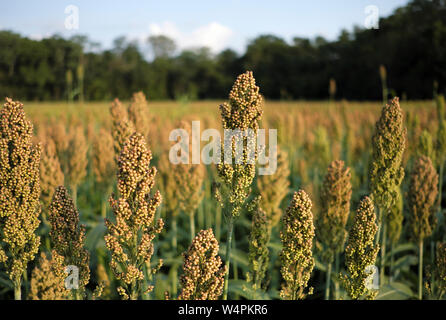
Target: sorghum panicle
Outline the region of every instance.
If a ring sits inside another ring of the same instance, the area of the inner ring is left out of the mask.
[[[347,275],[341,275],[341,279],[344,287],[351,299],[359,299],[363,297],[368,299],[372,299],[376,296],[377,292],[367,287],[367,280],[372,270],[367,269],[374,266],[379,249],[379,245],[374,245],[375,237],[378,230],[375,211],[373,203],[369,197],[365,197],[361,201],[355,215],[353,225],[348,235],[347,245],[345,251],[345,262],[347,271]]]
[[[179,212],[180,206],[179,204],[180,192],[181,187],[179,187],[179,182],[180,184],[184,181],[178,170],[178,165],[174,165],[170,162],[168,152],[163,152],[160,157],[158,163],[157,167],[159,171],[159,181],[164,200],[163,205],[166,209],[167,215],[169,218],[177,216]]]
[[[436,208],[435,203],[438,192],[438,175],[434,167],[430,158],[422,156],[416,160],[410,179],[410,185],[408,193],[408,206],[410,214],[409,222],[411,234],[416,243],[431,235],[436,224],[436,219],[434,213]]]
[[[58,120],[51,124],[48,131],[50,137],[51,137],[55,144],[58,157],[61,164],[62,169],[66,172],[67,168],[66,162],[67,158],[66,154],[69,147],[69,143],[70,141],[69,136],[66,129],[67,127],[67,121],[64,117],[60,117]]]
[[[167,211],[170,216],[176,216],[180,210],[188,214],[193,214],[203,198],[204,194],[202,188],[205,176],[205,167],[201,164],[185,164],[181,163],[177,164],[172,164],[169,159],[169,152],[163,152],[158,165],[160,173],[163,190],[162,189],[164,196],[165,194]],[[187,131],[190,137],[192,136],[192,132],[190,124],[184,121],[180,121],[176,127]],[[189,143],[189,148],[191,148],[191,140]]]
[[[373,196],[373,200],[378,207],[383,210],[386,215],[397,197],[397,192],[396,188],[399,187],[404,176],[404,170],[401,164],[405,146],[406,132],[403,121],[403,112],[399,104],[399,100],[396,96],[391,102],[383,107],[380,117],[376,124],[375,132],[372,139],[373,148],[372,161],[370,169],[370,186]]]
[[[284,150],[279,150],[277,154],[277,168],[274,174],[257,176],[257,185],[261,198],[260,206],[266,213],[270,227],[271,228],[278,224],[282,215],[282,210],[279,208],[282,201],[289,192],[289,179],[290,171],[289,166],[288,153]]]
[[[239,75],[230,92],[229,97],[229,103],[224,103],[220,107],[223,129],[240,130],[251,129],[255,135],[259,127],[259,122],[263,113],[262,106],[263,99],[259,92],[259,87],[256,86],[252,72],[248,71],[246,73]],[[234,157],[236,140],[241,137],[237,137],[231,142],[232,150],[232,164],[224,163],[224,152],[222,152],[222,159],[221,163],[217,165],[218,174],[223,181],[227,188],[223,190],[225,194],[223,198],[229,206],[225,212],[229,218],[238,216],[243,205],[250,192],[250,187],[255,176],[255,163],[248,163],[248,154],[256,150],[249,150],[249,145],[247,136],[243,138],[243,158],[239,164],[235,163]]]
[[[204,194],[202,186],[204,181],[205,175],[205,169],[203,165],[183,164],[178,164],[180,172],[183,182],[184,182],[180,189],[179,199],[180,203],[180,208],[185,212],[191,214],[196,210],[200,203],[203,198]]]
[[[39,219],[40,207],[39,203],[40,193],[40,176],[39,171],[41,150],[40,145],[32,145],[33,133],[33,126],[26,118],[22,104],[6,97],[6,102],[0,112],[0,264],[14,284],[16,291],[16,299],[20,299],[19,294],[22,276],[26,270],[28,262],[32,261],[37,253],[40,243],[40,238],[35,233],[40,223]]]
[[[135,131],[143,135],[147,140],[149,135],[150,129],[150,115],[147,101],[145,96],[143,92],[138,92],[133,94],[130,104],[128,108],[128,115],[129,119],[133,124]]]
[[[332,261],[335,254],[343,251],[347,235],[346,226],[350,212],[350,203],[352,191],[351,180],[351,175],[350,168],[346,167],[342,160],[335,160],[328,166],[327,173],[324,178],[322,188],[320,195],[321,199],[321,210],[317,222],[317,226],[316,233],[319,240],[326,246],[328,263]]]
[[[50,213],[49,218],[51,226],[50,235],[53,247],[56,253],[62,257],[64,262],[65,267],[71,265],[76,266],[79,270],[79,292],[81,296],[85,293],[85,286],[89,283],[90,275],[89,260],[90,256],[88,252],[84,247],[86,230],[85,225],[80,225],[79,218],[79,213],[76,208],[72,199],[69,195],[67,189],[63,186],[59,186],[55,192],[50,207]],[[81,297],[77,296],[76,299]]]
[[[114,174],[116,171],[116,167],[114,159],[114,141],[112,136],[109,131],[101,127],[97,136],[96,134],[93,144],[93,153],[92,157],[93,166],[93,170],[95,177],[97,183],[104,187],[105,191],[111,185],[114,178]]]
[[[52,138],[48,137],[49,136],[44,137],[40,137],[45,139],[42,141],[43,147],[43,151],[41,156],[40,167],[41,198],[44,206],[44,210],[47,210],[52,199],[54,191],[57,186],[64,184],[64,174],[63,174],[57,153],[56,146]]]
[[[435,163],[436,150],[434,149],[434,145],[432,135],[427,130],[423,130],[423,131],[419,137],[419,141],[417,149],[417,155],[420,156],[424,156],[428,157],[433,161],[431,162]]]
[[[252,286],[254,290],[263,289],[265,286],[265,278],[268,267],[269,259],[269,255],[268,244],[270,240],[270,223],[265,211],[261,208],[260,204],[261,200],[259,195],[254,201],[251,208],[252,214],[252,223],[249,241],[249,263],[250,267],[249,282],[252,282]]]
[[[150,269],[150,262],[154,250],[153,239],[163,230],[163,219],[155,220],[155,213],[161,202],[161,195],[158,190],[152,197],[150,193],[155,183],[156,168],[149,165],[152,158],[151,151],[147,149],[144,137],[138,133],[134,133],[123,146],[118,161],[118,197],[111,196],[110,202],[115,218],[115,223],[106,219],[106,225],[109,233],[105,236],[106,246],[113,256],[110,265],[117,279],[121,281],[122,286],[118,288],[118,292],[126,299],[138,299],[143,293],[143,281],[144,277],[143,270],[144,264],[148,267],[151,273],[155,273],[161,265],[154,269]],[[151,291],[151,285],[146,292]]]
[[[97,276],[98,282],[102,284],[103,288],[103,290],[101,293],[101,297],[104,299],[110,299],[111,295],[110,285],[111,285],[109,277],[107,272],[103,263],[98,263],[96,272]]]
[[[313,239],[315,234],[313,222],[312,203],[308,195],[302,190],[294,193],[292,200],[283,217],[283,229],[280,235],[283,247],[280,256],[282,264],[281,269],[282,276],[285,282],[280,293],[281,299],[292,300],[303,299],[306,295],[305,290],[314,267],[314,260],[312,251],[313,247]],[[308,292],[312,294],[312,287]]]
[[[64,261],[63,257],[58,255],[54,250],[51,259],[48,259],[46,254],[42,252],[39,261],[39,265],[35,267],[32,273],[30,284],[30,299],[35,300],[67,300],[70,296],[69,291],[65,288],[64,283],[66,276],[64,269]]]
[[[81,125],[77,125],[71,128],[69,134],[69,147],[67,152],[68,166],[68,173],[67,177],[69,182],[71,186],[78,186],[82,181],[85,177],[87,173],[88,157],[87,159],[88,145],[85,135],[83,127]]]
[[[178,298],[180,300],[217,300],[221,295],[223,290],[224,276],[226,271],[218,254],[219,250],[219,246],[218,242],[215,238],[212,229],[200,231],[193,240],[191,246],[183,255],[184,262],[183,267],[183,273],[180,279],[182,290]]]
[[[389,239],[391,243],[396,244],[400,238],[402,230],[404,217],[403,208],[403,200],[402,193],[399,187],[397,190],[397,196],[394,205],[390,208],[389,213],[387,219],[387,228]]]
[[[112,119],[112,133],[114,142],[114,146],[116,163],[118,163],[118,159],[122,148],[124,144],[130,137],[135,131],[133,124],[128,118],[128,113],[126,109],[119,100],[120,99],[115,99],[112,104],[110,108],[110,112]]]

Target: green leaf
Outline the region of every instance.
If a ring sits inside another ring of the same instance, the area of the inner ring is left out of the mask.
[[[104,241],[103,239],[106,232],[106,226],[102,223],[98,223],[94,228],[90,230],[87,234],[85,245],[87,249],[91,252],[98,248],[104,247]]]
[[[326,272],[327,268],[326,265],[321,262],[316,258],[314,259],[315,263],[315,268],[321,271]]]
[[[1,274],[0,272],[0,286],[12,290],[14,289],[13,283],[12,282],[6,274],[2,272]]]
[[[241,280],[229,280],[229,292],[242,297],[249,300],[270,300],[270,296],[268,294],[261,290],[253,290],[250,283],[245,282],[247,281]]]
[[[418,264],[418,257],[417,257],[413,255],[408,255],[404,256],[395,261],[393,266],[393,270],[398,270]]]
[[[408,251],[417,252],[418,248],[415,244],[411,243],[407,243],[403,244],[400,244],[394,247],[392,251],[394,256],[399,253],[406,251]],[[390,261],[392,252],[389,251],[386,255],[386,261]]]
[[[249,263],[248,256],[245,252],[238,249],[232,249],[231,252],[231,263],[236,262],[237,262],[238,266],[246,270],[249,268]],[[220,247],[220,249],[219,254],[223,257],[225,256],[226,252],[226,251],[224,247]]]
[[[375,300],[405,300],[410,299],[414,297],[414,294],[410,287],[405,284],[398,282],[392,282],[394,283],[384,285],[380,290],[378,295]]]

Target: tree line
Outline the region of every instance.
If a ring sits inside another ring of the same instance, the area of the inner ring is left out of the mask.
[[[355,26],[352,31],[343,30],[337,39],[331,42],[319,36],[313,39],[296,37],[290,43],[275,35],[261,35],[251,41],[242,55],[229,49],[213,55],[208,48],[197,48],[178,51],[173,40],[163,36],[153,36],[148,39],[152,59],[147,59],[147,53],[139,44],[122,37],[115,40],[112,49],[98,51],[93,43],[85,36],[75,36],[67,40],[57,35],[37,41],[10,31],[0,31],[0,96],[8,96],[23,100],[109,100],[113,98],[128,99],[134,91],[142,91],[151,99],[224,99],[236,76],[246,70],[252,70],[265,97],[271,99],[325,99],[329,97],[336,99],[373,100],[382,98],[384,83],[384,92],[412,99],[428,99],[437,93],[446,93],[446,0],[414,0],[395,10],[390,16],[380,19],[378,29],[366,29]]]

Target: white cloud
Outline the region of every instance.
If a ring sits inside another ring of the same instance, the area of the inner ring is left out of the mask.
[[[224,49],[230,45],[230,41],[233,36],[233,31],[229,28],[216,22],[211,23],[197,28],[189,32],[183,32],[178,29],[174,23],[167,21],[160,24],[156,23],[150,24],[149,29],[149,35],[164,35],[173,39],[181,49],[193,47],[208,47],[215,53]]]
[[[46,38],[50,38],[51,36],[52,35],[48,32],[44,33],[34,33],[29,35],[29,37],[31,40],[40,41]]]

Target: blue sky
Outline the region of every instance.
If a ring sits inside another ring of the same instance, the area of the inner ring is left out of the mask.
[[[391,14],[395,8],[405,5],[409,0],[287,0],[265,1],[240,0],[208,1],[133,0],[120,1],[112,0],[105,1],[101,0],[43,0],[39,1],[15,0],[0,3],[0,30],[11,30],[36,39],[50,36],[56,33],[66,37],[76,34],[85,34],[92,40],[100,43],[102,48],[109,48],[116,37],[123,35],[142,43],[150,35],[163,34],[174,38],[180,48],[203,46],[209,46],[214,52],[229,47],[241,52],[249,41],[260,34],[272,34],[280,36],[289,41],[295,36],[312,37],[319,35],[331,40],[335,39],[343,28],[351,30],[354,25],[363,26],[367,15],[364,11],[368,5],[375,5],[378,9],[381,17]],[[79,30],[67,30],[64,23],[68,15],[64,12],[67,5],[74,5],[79,8]]]

